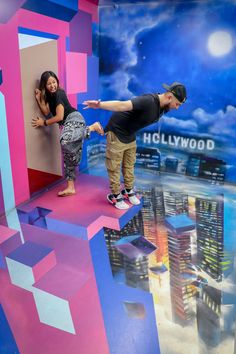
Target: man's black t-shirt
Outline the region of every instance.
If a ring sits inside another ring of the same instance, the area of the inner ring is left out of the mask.
[[[157,94],[147,94],[131,99],[133,106],[133,110],[129,111],[121,112],[114,112],[111,117],[105,129],[105,132],[112,131],[118,138],[121,142],[125,143],[129,143],[135,140],[136,136],[135,133],[139,130],[159,120],[161,115],[163,114],[163,110],[161,110],[159,98]]]
[[[64,90],[59,88],[56,92],[51,95],[49,93],[47,96],[47,100],[49,104],[50,111],[53,115],[54,117],[56,114],[56,107],[60,104],[62,104],[64,108],[64,114],[63,121],[60,121],[59,123],[60,125],[64,123],[68,115],[76,110],[77,109],[73,108],[68,100],[67,96]]]

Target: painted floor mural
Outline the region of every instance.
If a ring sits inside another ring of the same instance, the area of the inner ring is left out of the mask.
[[[147,350],[151,353],[159,353],[159,347],[152,295],[147,292],[114,282],[107,252],[103,228],[120,230],[140,211],[140,206],[131,208],[126,212],[113,209],[103,197],[103,191],[108,189],[107,179],[84,174],[78,177],[78,188],[81,192],[70,198],[58,199],[57,195],[60,185],[18,208],[18,214],[24,240],[23,244],[18,231],[7,228],[4,216],[1,220],[0,247],[1,251],[0,286],[1,321],[0,334],[1,340],[0,353],[77,353],[86,354],[125,353],[128,347],[131,352],[142,354]],[[144,315],[140,318],[137,308],[143,308]]]
[[[137,189],[143,197],[143,206],[139,213],[119,232],[115,231],[105,230],[105,235],[113,276],[116,281],[152,293],[154,301],[156,318],[160,343],[161,353],[167,354],[188,353],[191,345],[191,353],[201,354],[234,353],[235,339],[235,326],[236,310],[235,306],[236,278],[235,257],[236,253],[235,234],[235,217],[236,213],[235,194],[235,187],[228,185],[217,184],[204,180],[200,181],[189,177],[157,172],[146,169],[136,168],[136,181]],[[145,235],[145,239],[158,248],[148,255],[141,255],[134,257],[128,252],[120,252],[118,240],[139,234]],[[103,169],[97,160],[96,165],[91,164],[89,172],[99,175]]]
[[[139,354],[187,354],[191,345],[191,354],[229,354],[234,352],[235,323],[236,311],[235,305],[236,269],[235,265],[236,245],[233,241],[235,229],[235,189],[231,186],[213,185],[205,181],[201,182],[186,177],[170,174],[161,174],[153,171],[137,168],[136,173],[137,190],[142,198],[141,206],[132,207],[127,211],[119,211],[109,205],[104,197],[109,188],[107,179],[98,175],[104,175],[103,159],[90,164],[88,174],[80,174],[78,180],[78,193],[71,198],[57,199],[56,194],[60,186],[55,187],[17,208],[24,240],[23,244],[19,232],[7,228],[3,217],[1,221],[0,317],[1,325],[0,336],[1,340],[0,353],[75,353],[88,354],[122,353]]]

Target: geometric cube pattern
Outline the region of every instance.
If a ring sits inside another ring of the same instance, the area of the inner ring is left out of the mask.
[[[98,232],[104,227],[107,227],[115,230],[119,230],[136,215],[142,205],[138,206],[134,206],[125,211],[111,208],[104,197],[104,191],[109,190],[108,179],[85,174],[79,174],[76,183],[77,191],[86,190],[86,193],[79,192],[72,197],[63,199],[63,203],[58,199],[57,194],[62,186],[57,186],[46,193],[40,195],[35,199],[25,205],[20,207],[20,212],[23,217],[22,221],[27,222],[27,217],[25,213],[32,215],[32,211],[38,208],[52,211],[45,216],[45,221],[48,230],[85,240],[91,239]]]
[[[92,18],[92,22],[98,22],[98,15],[97,6],[99,2],[99,0],[80,0],[79,3],[79,9],[86,12],[91,14]]]
[[[69,268],[64,265],[60,265],[56,266],[56,261],[55,252],[50,248],[28,241],[23,244],[7,255],[6,260],[11,281],[11,283],[21,288],[32,292],[33,294],[39,318],[41,322],[64,331],[75,334],[75,327],[73,321],[71,310],[78,307],[78,295],[81,288],[88,281],[88,275],[85,273],[80,273]],[[74,317],[78,313],[74,310]]]
[[[66,90],[68,94],[73,94],[81,92],[86,92],[87,90],[87,54],[83,53],[70,52],[66,52]]]
[[[160,354],[157,330],[155,322],[155,316],[152,293],[140,290],[136,288],[129,287],[122,283],[115,283],[110,267],[110,263],[108,255],[105,251],[106,245],[103,232],[100,232],[91,239],[90,244],[97,284],[98,284],[100,300],[103,312],[103,316],[106,327],[106,332],[108,337],[110,353],[115,354],[124,353],[128,352],[138,354]],[[123,330],[129,327],[129,331]],[[148,339],[146,336],[144,333],[148,333]]]
[[[124,237],[117,241],[114,245],[116,249],[129,258],[132,259],[149,255],[157,249],[157,247],[149,241],[142,236],[138,235],[133,235],[135,236],[130,236]]]
[[[42,277],[46,273],[53,267],[55,266],[56,262],[55,252],[50,248],[30,242],[26,242],[20,246],[6,256],[6,260],[12,284],[16,285],[22,288],[27,290],[32,291],[32,285]]]
[[[27,212],[28,211],[23,211],[19,209],[17,211],[19,218],[21,222],[27,223],[31,225],[37,225],[41,227],[47,228],[45,217],[52,211],[41,207],[37,207]]]
[[[50,16],[56,18],[60,20],[67,21],[69,22],[73,17],[78,9],[78,0],[66,0],[68,1],[60,0],[44,0],[43,2],[39,2],[34,0],[27,0],[23,6],[21,7],[23,8],[43,15]]]
[[[0,331],[0,341],[2,350],[0,350],[1,354],[2,353],[4,352],[4,348],[7,348],[8,352],[9,353],[20,354],[15,341],[12,331],[10,327],[3,309],[0,303],[0,324],[1,322]]]
[[[10,0],[12,1],[6,0],[1,0],[0,9],[1,9],[0,14],[0,23],[6,23],[16,12],[25,2],[27,0]]]
[[[13,180],[12,171],[12,156],[9,144],[8,134],[9,130],[9,125],[10,123],[6,114],[6,109],[5,98],[2,92],[0,92],[0,149],[3,153],[0,156],[0,183],[1,181],[0,190],[0,212],[5,214],[6,223],[9,227],[13,229],[20,230],[19,220],[16,214],[15,205],[15,200]],[[1,36],[5,36],[1,25],[0,38],[1,42]],[[18,177],[19,185],[21,179],[19,175]],[[1,56],[2,61],[3,56]],[[4,90],[4,87],[1,88]]]
[[[142,319],[144,318],[146,314],[144,305],[140,303],[129,302],[125,301],[124,304],[125,310],[126,310],[129,317]]]
[[[0,225],[0,268],[6,268],[6,265],[5,256],[16,248],[22,244],[22,243],[19,231],[14,230],[2,225]]]
[[[19,215],[23,222],[21,226],[26,243],[20,245],[7,254],[6,259],[8,271],[4,276],[0,275],[0,287],[13,294],[29,321],[29,326],[33,328],[31,335],[27,334],[29,330],[21,330],[18,324],[23,315],[15,313],[9,321],[15,337],[17,333],[19,352],[34,352],[34,345],[40,346],[39,353],[54,352],[58,354],[76,354],[80,351],[84,354],[108,354],[117,349],[114,353],[125,352],[125,348],[133,348],[135,353],[142,354],[146,348],[154,348],[149,354],[159,354],[159,347],[152,295],[137,289],[115,283],[114,279],[110,271],[109,261],[103,231],[104,226],[118,230],[125,225],[139,212],[141,205],[131,207],[126,211],[113,209],[101,196],[94,198],[97,193],[103,193],[108,187],[108,181],[102,178],[88,175],[79,175],[77,189],[83,189],[89,192],[84,195],[80,194],[63,200],[63,204],[58,202],[57,191],[61,186],[57,186],[22,206]],[[156,248],[142,236],[138,235],[126,239],[126,244],[131,245],[133,254],[149,255]],[[45,223],[43,227],[36,222],[41,217],[45,218]],[[113,310],[119,318],[118,323],[114,324]],[[0,292],[0,301],[5,301],[5,295]],[[88,212],[86,205],[90,206],[93,202],[93,209]],[[136,326],[131,325],[134,320],[139,321]],[[65,224],[66,228],[61,228],[61,221]],[[139,340],[132,341],[138,335]],[[49,340],[42,341],[42,337]],[[129,328],[128,332],[123,329]]]
[[[88,274],[76,271],[60,264],[55,267],[50,271],[41,279],[33,285],[33,293],[39,317],[41,322],[71,333],[75,334],[76,329],[75,328],[77,311],[74,312],[70,311],[74,308],[79,308],[79,293],[88,280]],[[74,316],[74,322],[72,321]]]
[[[92,98],[95,99],[99,99],[98,93],[99,81],[99,60],[97,57],[93,56],[88,56],[87,69],[87,92],[78,94],[78,103],[82,103],[84,101]]]
[[[79,10],[77,13],[70,22],[69,27],[70,25],[70,51],[74,52],[83,53],[87,53],[87,55],[91,55],[92,53],[92,32],[91,15],[85,12]],[[85,28],[88,30],[84,31],[84,29]]]
[[[180,215],[170,216],[165,218],[165,223],[167,227],[168,228],[175,233],[178,234],[182,232],[186,232],[191,231],[195,229],[195,222],[185,214],[178,214]]]
[[[70,310],[69,302],[65,300],[41,290],[35,289],[33,293],[34,298],[38,313],[40,321],[46,324],[73,334],[75,334],[75,330]]]

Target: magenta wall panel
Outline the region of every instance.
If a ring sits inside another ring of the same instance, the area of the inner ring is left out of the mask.
[[[70,23],[70,50],[73,52],[87,53],[89,55],[93,54],[92,53],[92,28],[91,15],[82,11],[79,10],[78,12],[73,18]]]
[[[1,86],[1,90],[5,97],[5,105],[7,120],[8,136],[11,160],[11,164],[16,203],[24,200],[29,197],[28,182],[26,163],[26,155],[24,133],[23,106],[22,105],[21,79],[20,70],[20,62],[18,42],[17,16],[14,16],[5,26],[1,25],[0,36],[0,42],[1,48],[7,48],[7,51],[2,51],[0,61],[0,65],[2,69],[4,77],[4,80]]]
[[[72,106],[77,109],[77,95],[75,94],[68,94],[68,98]]]
[[[79,9],[86,12],[90,13],[92,16],[92,21],[94,22],[98,22],[98,11],[97,7],[98,1],[80,0],[79,1]]]
[[[87,91],[87,55],[82,53],[67,52],[66,55],[66,90],[68,94],[72,94]]]
[[[24,5],[23,8],[34,12],[58,19],[69,22],[73,17],[78,9],[78,0],[46,0],[42,1],[34,0],[27,0]]]
[[[69,35],[69,24],[66,22],[35,13],[25,10],[21,9],[18,13],[19,21],[19,25],[22,27],[29,28],[37,31],[49,33],[59,36],[57,41],[58,47],[58,72],[61,85],[65,87],[66,67],[66,39]]]
[[[0,23],[6,23],[26,1],[27,0],[1,0],[0,5]]]
[[[20,233],[16,230],[14,230],[2,225],[0,225],[0,268],[5,268],[6,266],[5,256],[9,253],[11,252],[21,245],[22,241],[21,240]]]
[[[15,6],[16,13],[10,19],[6,24],[0,26],[0,44],[2,48],[8,48],[8,50],[3,52],[0,59],[0,65],[4,79],[1,85],[2,92],[5,97],[6,110],[10,153],[15,199],[16,206],[29,198],[29,192],[25,144],[23,110],[22,101],[21,82],[20,63],[18,37],[18,27],[24,28],[28,30],[43,32],[58,36],[58,71],[61,85],[67,89],[67,93],[74,95],[87,92],[87,54],[90,54],[92,49],[91,26],[91,14],[80,10],[70,23],[23,9],[19,9]],[[66,38],[69,38],[71,48],[72,52],[66,53]],[[94,13],[97,6],[88,2],[88,6],[94,6]],[[72,104],[76,105],[76,101],[75,95]],[[18,7],[21,2],[16,2]]]
[[[8,127],[8,135],[11,159],[12,175],[14,187],[16,205],[24,201],[29,198],[28,176],[27,171],[25,143],[21,85],[20,63],[18,37],[18,26],[43,32],[52,33],[59,36],[58,43],[58,56],[59,74],[62,86],[65,84],[65,77],[66,73],[65,62],[65,56],[66,50],[65,45],[65,39],[69,32],[69,27],[68,23],[58,20],[20,9],[17,13],[7,24],[0,27],[0,43],[1,47],[8,48],[8,51],[3,51],[0,60],[0,65],[4,76],[4,80],[1,86],[1,89],[5,97],[6,111]]]
[[[86,100],[93,99],[99,99],[98,92],[99,94],[99,60],[98,58],[94,56],[90,56],[89,58],[88,56],[88,66],[87,85],[87,92],[78,94],[78,103],[81,103]]]

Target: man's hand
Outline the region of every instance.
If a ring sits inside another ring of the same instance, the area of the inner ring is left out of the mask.
[[[96,109],[100,108],[100,104],[101,100],[86,100],[88,101],[84,101],[83,104],[84,105],[86,106],[82,109],[87,109],[91,108]]]
[[[35,118],[33,118],[32,121],[32,127],[37,128],[43,126],[44,126],[44,119],[39,117]]]

